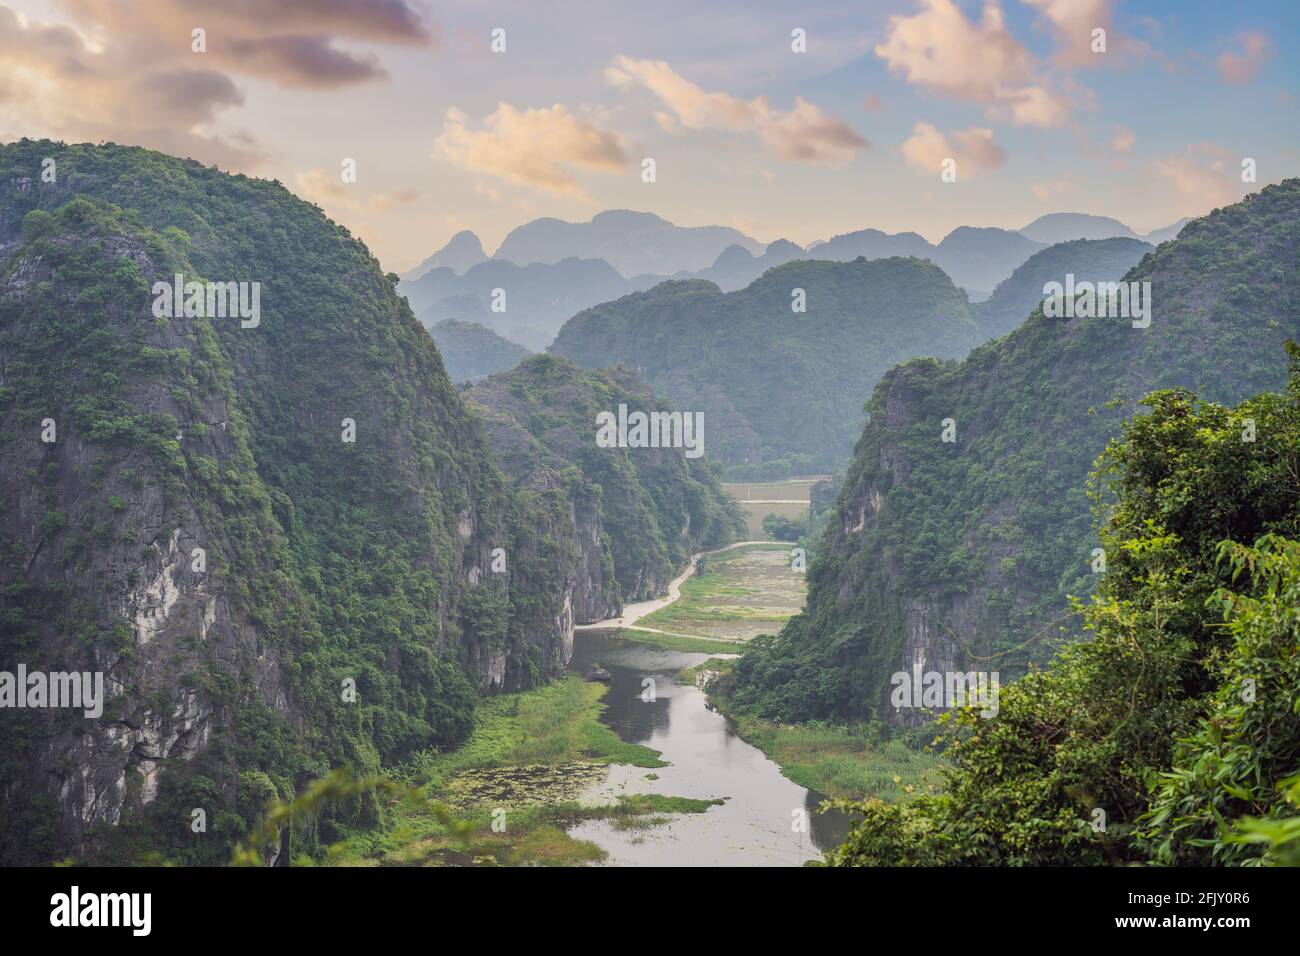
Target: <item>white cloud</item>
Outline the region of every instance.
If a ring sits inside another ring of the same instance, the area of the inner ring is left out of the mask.
[[[1212,143],[1190,144],[1181,154],[1171,154],[1153,161],[1152,166],[1171,185],[1178,196],[1182,207],[1199,214],[1238,201],[1243,192],[1234,158],[1224,148]]]
[[[363,197],[359,193],[357,184],[345,184],[336,172],[332,174],[322,168],[313,168],[304,173],[297,174],[296,180],[299,194],[328,210],[343,210],[355,212],[364,209],[383,212],[414,201],[419,196],[415,190],[406,189],[391,193],[378,193]]]
[[[818,106],[798,97],[791,111],[774,110],[763,96],[746,101],[725,92],[709,92],[678,74],[664,61],[638,60],[619,55],[605,71],[606,81],[623,90],[644,86],[666,106],[669,112],[657,111],[654,117],[664,131],[719,129],[732,132],[757,132],[774,155],[783,161],[838,166],[852,161],[858,150],[869,147],[869,143],[844,121],[824,115]]]
[[[995,142],[993,132],[985,128],[973,128],[953,133],[950,137],[927,122],[917,122],[911,135],[901,146],[902,155],[911,166],[927,172],[938,173],[946,159],[956,159],[958,178],[967,178],[998,167],[1004,163],[1007,154]]]
[[[1006,117],[1018,125],[1060,126],[1068,115],[1067,103],[1033,75],[1033,58],[1006,28],[1002,8],[995,0],[985,3],[979,23],[972,22],[952,0],[920,0],[921,11],[911,16],[891,16],[884,42],[875,46],[875,54],[886,62],[890,71],[903,76],[907,81],[959,99],[988,104],[996,117]]]
[[[466,115],[453,107],[447,111],[442,132],[436,141],[438,155],[469,170],[491,175],[514,184],[530,187],[558,196],[585,197],[570,168],[574,167],[596,172],[617,173],[624,170],[628,161],[621,136],[590,121],[576,117],[559,103],[551,107],[521,110],[502,101],[495,112],[486,117],[482,129],[470,129]]]

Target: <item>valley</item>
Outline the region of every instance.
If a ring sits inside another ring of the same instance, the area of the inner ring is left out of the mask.
[[[514,265],[465,236],[402,281],[335,222],[282,186],[138,148],[25,140],[0,146],[0,253],[10,278],[0,293],[0,655],[18,673],[85,674],[105,689],[78,715],[55,699],[0,712],[0,861],[17,864],[346,866],[949,865],[1271,862],[1290,850],[1259,814],[1288,820],[1292,716],[1269,709],[1293,687],[1298,504],[1296,415],[1299,182],[1289,179],[1195,220],[1157,247],[1094,217],[1038,222],[1036,236],[1090,232],[1050,244],[1010,231],[960,227],[939,245],[966,265],[892,253],[915,239],[861,230],[796,254],[792,243],[721,253],[732,288],[697,277],[600,288],[564,255]],[[431,325],[411,297],[463,270],[546,282],[550,266],[578,269],[568,283],[595,301],[553,300],[554,341],[537,354],[485,326],[448,315]],[[566,236],[634,262],[639,249],[679,266],[737,235],[618,215],[525,231],[508,245],[529,255]],[[998,700],[890,694],[891,682],[914,671],[940,688],[968,675],[1000,674]],[[67,177],[33,191],[18,176],[50,151]],[[152,308],[156,285],[176,300],[179,276],[201,276],[192,308]],[[1090,296],[1140,288],[1118,317]],[[1003,277],[984,300],[969,294],[983,267]],[[1268,682],[1265,701],[1232,696],[1240,680]],[[1210,760],[1230,789],[1186,769]],[[1084,831],[1098,808],[1116,827]],[[748,278],[744,256],[775,262]],[[634,221],[658,238],[619,236]]]
[[[790,575],[785,546],[746,543],[695,556],[706,570],[677,578],[664,598],[626,607],[621,618],[578,628],[568,676],[544,689],[496,698],[486,705],[468,742],[455,752],[422,757],[402,773],[429,798],[448,807],[461,830],[428,811],[396,809],[376,831],[356,835],[329,849],[331,865],[787,865],[816,861],[848,836],[849,817],[821,806],[827,797],[899,799],[934,786],[940,761],[903,746],[885,744],[864,732],[832,727],[808,730],[725,716],[707,696],[708,678],[744,648],[759,618],[777,627],[803,605],[802,577]],[[777,588],[762,587],[778,573],[792,578]],[[655,622],[689,633],[668,633],[648,624]],[[598,667],[607,677],[582,680]]]

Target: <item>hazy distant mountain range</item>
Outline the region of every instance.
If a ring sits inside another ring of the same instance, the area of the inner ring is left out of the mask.
[[[503,336],[534,349],[545,349],[564,322],[578,312],[630,293],[646,290],[666,279],[705,279],[727,292],[743,289],[770,269],[798,260],[850,261],[857,258],[917,257],[935,262],[974,301],[983,301],[1030,257],[1058,243],[1076,240],[1124,239],[1157,244],[1174,237],[1188,219],[1142,236],[1115,218],[1076,213],[1045,214],[1019,230],[965,226],[954,229],[936,245],[914,232],[889,234],[871,227],[802,246],[783,238],[764,245],[729,226],[681,227],[650,213],[611,209],[582,224],[551,218],[536,219],[511,231],[490,259],[474,232],[462,231],[403,278],[400,289],[427,327],[449,319],[479,322]]]
[[[629,281],[604,259],[570,257],[554,263],[530,263],[522,266],[510,261],[494,258],[473,266],[460,276],[447,266],[435,267],[413,281],[402,281],[399,291],[406,296],[414,312],[426,326],[433,327],[447,318],[477,322],[514,341],[538,351],[546,347],[566,320],[584,309],[658,284],[664,277],[646,276]]]

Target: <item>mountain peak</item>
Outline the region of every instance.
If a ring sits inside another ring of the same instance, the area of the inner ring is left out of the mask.
[[[1096,240],[1114,238],[1138,238],[1131,228],[1114,218],[1090,214],[1070,212],[1059,212],[1042,215],[1018,231],[1036,242],[1050,245],[1077,239]]]
[[[408,281],[414,280],[437,268],[449,268],[457,274],[463,274],[471,268],[487,259],[479,238],[472,230],[461,230],[453,235],[445,245],[414,269],[405,274],[402,278]]]

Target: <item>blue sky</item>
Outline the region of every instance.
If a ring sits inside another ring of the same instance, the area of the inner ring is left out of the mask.
[[[233,0],[215,7],[190,0],[129,4],[114,0],[0,1],[0,134],[138,143],[282,181],[356,231],[394,271],[417,263],[462,227],[476,230],[490,251],[511,227],[542,214],[582,221],[604,208],[647,209],[683,224],[727,223],[766,242],[783,236],[801,243],[864,227],[919,232],[934,241],[961,224],[1019,227],[1046,211],[1080,211],[1115,216],[1141,232],[1202,212],[1299,171],[1296,44],[1300,5],[1293,2],[1134,2],[1130,0],[860,0],[854,3],[559,2],[547,3],[301,0],[291,5]],[[1256,160],[1258,183],[1241,183],[1240,162]],[[1107,51],[1092,53],[1092,29],[1106,29]],[[357,160],[356,183],[339,178],[345,157]],[[807,52],[791,51],[791,30],[806,31]],[[940,181],[944,159],[956,160],[957,182]],[[656,160],[656,182],[641,181],[643,158]],[[506,51],[490,50],[493,28],[505,29]],[[205,30],[206,50],[193,50],[194,28]]]

